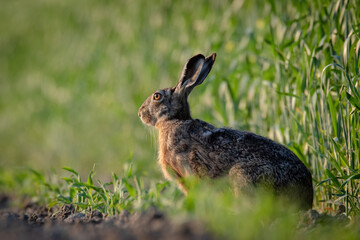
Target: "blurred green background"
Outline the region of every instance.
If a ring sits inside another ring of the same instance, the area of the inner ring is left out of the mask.
[[[215,51],[218,53],[218,59],[209,80],[226,76],[230,68],[237,68],[235,59],[242,58],[241,54],[233,52],[234,46],[239,44],[245,47],[251,40],[254,29],[262,30],[265,26],[257,4],[238,1],[77,1],[13,0],[15,1],[1,1],[0,18],[0,166],[4,168],[27,166],[38,169],[56,169],[66,165],[87,173],[96,162],[98,173],[106,174],[121,168],[131,154],[137,170],[143,173],[160,174],[156,170],[156,142],[151,131],[142,125],[137,116],[137,111],[143,100],[156,89],[174,85],[186,60],[195,54],[200,53],[207,55]],[[212,119],[212,98],[199,99],[198,95],[210,90],[205,86],[196,91],[191,98],[193,117],[205,117],[213,123],[221,123],[222,119]],[[237,119],[241,124],[246,123],[241,119]]]

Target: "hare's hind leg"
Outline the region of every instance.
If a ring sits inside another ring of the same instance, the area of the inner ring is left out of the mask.
[[[247,192],[253,190],[254,185],[244,169],[244,164],[238,163],[231,167],[229,174],[230,181],[233,186],[235,195],[238,196],[241,192],[245,191]]]

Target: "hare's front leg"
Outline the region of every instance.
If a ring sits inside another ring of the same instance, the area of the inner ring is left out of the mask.
[[[188,195],[188,190],[185,185],[183,179],[184,178],[178,178],[177,180],[178,188],[186,195]]]
[[[186,196],[188,192],[188,191],[184,183],[184,179],[177,174],[176,173],[174,170],[167,165],[165,164],[160,164],[162,169],[162,170],[164,176],[167,180],[172,181],[175,179],[176,179],[179,188]]]

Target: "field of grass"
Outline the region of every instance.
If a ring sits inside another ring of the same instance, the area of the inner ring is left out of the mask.
[[[134,211],[154,205],[167,210],[176,217],[191,215],[207,220],[219,233],[229,237],[289,239],[293,234],[295,224],[290,214],[284,214],[270,198],[252,204],[245,200],[240,203],[226,192],[201,185],[186,198],[178,191],[173,183],[164,182],[156,162],[156,132],[143,126],[137,115],[138,108],[148,95],[157,89],[175,85],[185,60],[197,53],[210,54],[217,51],[217,59],[212,71],[202,86],[194,90],[189,99],[193,116],[217,125],[252,131],[275,140],[289,147],[311,170],[314,180],[316,209],[337,209],[338,204],[345,204],[347,215],[356,218],[360,213],[359,193],[360,189],[360,85],[359,80],[360,30],[360,4],[355,0],[300,1],[296,2],[268,0],[264,1],[227,0],[193,1],[146,0],[102,1],[89,0],[71,1],[17,0],[1,2],[0,14],[0,190],[22,194],[27,194],[51,205],[61,202],[75,202],[80,208],[99,207],[111,215],[125,208]],[[309,238],[336,238],[335,230],[321,229],[310,233]],[[360,230],[346,228],[337,233],[355,239]],[[93,181],[93,164],[100,182]],[[278,216],[286,216],[274,224],[271,219]],[[296,238],[302,238],[304,233],[296,233]]]

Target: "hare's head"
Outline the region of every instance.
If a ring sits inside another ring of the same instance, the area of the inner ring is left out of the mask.
[[[175,119],[184,120],[191,119],[189,106],[187,99],[188,96],[194,87],[201,84],[207,76],[211,69],[216,57],[216,53],[213,53],[212,55],[206,58],[200,54],[194,56],[188,60],[184,67],[177,84],[175,87],[158,90],[148,97],[139,109],[138,114],[142,121],[147,125],[154,126],[161,122]]]

